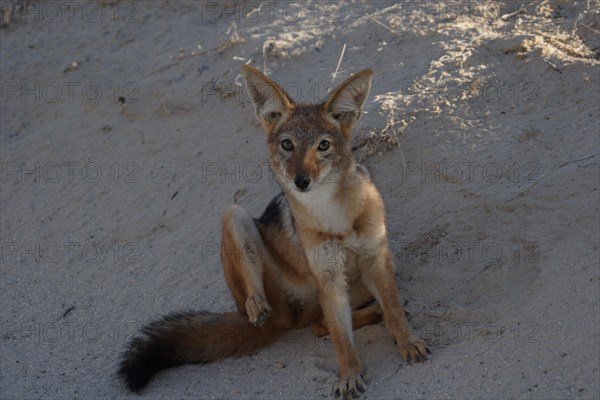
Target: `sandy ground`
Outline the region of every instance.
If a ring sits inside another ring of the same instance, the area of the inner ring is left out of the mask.
[[[221,311],[234,309],[219,263],[220,215],[235,200],[257,216],[278,189],[269,172],[262,132],[241,86],[240,66],[247,62],[265,70],[301,102],[323,99],[330,84],[370,66],[376,72],[365,116],[355,132],[356,156],[370,168],[387,204],[390,242],[397,256],[399,285],[416,331],[431,344],[433,354],[427,364],[405,365],[381,323],[356,331],[356,342],[367,369],[368,398],[555,398],[596,398],[600,397],[599,278],[599,1],[548,1],[529,2],[395,3],[149,2],[2,2],[4,26],[0,31],[2,97],[1,104],[1,325],[0,398],[120,398],[326,398],[338,372],[331,340],[314,338],[308,329],[289,333],[283,340],[251,357],[177,368],[158,375],[140,397],[126,392],[114,375],[120,352],[141,325],[168,312],[192,308]]]

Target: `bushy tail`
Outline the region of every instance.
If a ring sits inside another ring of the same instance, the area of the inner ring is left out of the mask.
[[[142,328],[140,335],[132,340],[123,355],[118,373],[131,391],[139,392],[146,386],[154,374],[163,369],[189,363],[205,363],[232,356],[248,355],[277,340],[285,332],[267,324],[260,326],[253,326],[245,315],[237,313],[183,312],[169,315]]]

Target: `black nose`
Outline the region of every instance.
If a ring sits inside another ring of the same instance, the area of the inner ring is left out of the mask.
[[[294,181],[294,182],[297,187],[298,188],[302,190],[306,189],[309,185],[310,184],[310,180],[308,177],[304,176],[297,176]]]

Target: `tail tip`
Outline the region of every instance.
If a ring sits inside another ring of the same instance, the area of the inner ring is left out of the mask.
[[[133,363],[123,360],[118,371],[118,375],[124,384],[126,388],[132,392],[139,393],[146,387],[156,371],[150,370],[147,365],[143,365],[140,363]]]
[[[140,337],[133,340],[130,344],[128,349],[123,355],[117,374],[125,385],[130,391],[138,393],[146,387],[155,373],[172,365],[168,358],[164,356],[165,352],[156,342],[149,338]]]

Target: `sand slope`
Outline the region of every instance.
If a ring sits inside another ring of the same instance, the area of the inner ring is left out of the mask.
[[[240,65],[247,62],[265,70],[302,102],[324,98],[346,44],[335,83],[364,68],[373,67],[375,75],[370,98],[355,137],[357,157],[368,165],[386,201],[390,240],[397,257],[399,285],[415,328],[433,346],[431,361],[414,366],[403,364],[382,324],[356,331],[356,342],[367,368],[368,398],[596,398],[600,395],[599,280],[599,2],[549,1],[470,3],[449,7],[443,3],[263,3],[129,2],[78,3],[70,10],[61,2],[17,2],[12,15],[3,1],[4,26],[0,31],[2,97],[0,124],[1,189],[0,398],[140,398],[124,391],[114,375],[120,351],[141,325],[170,311],[194,308],[223,312],[235,308],[222,276],[218,253],[221,212],[235,200],[257,216],[278,189],[268,169],[263,133],[255,120],[253,108],[241,89]],[[331,340],[314,338],[307,330],[290,333],[281,341],[252,357],[170,370],[155,377],[141,398],[326,398],[338,372]]]

